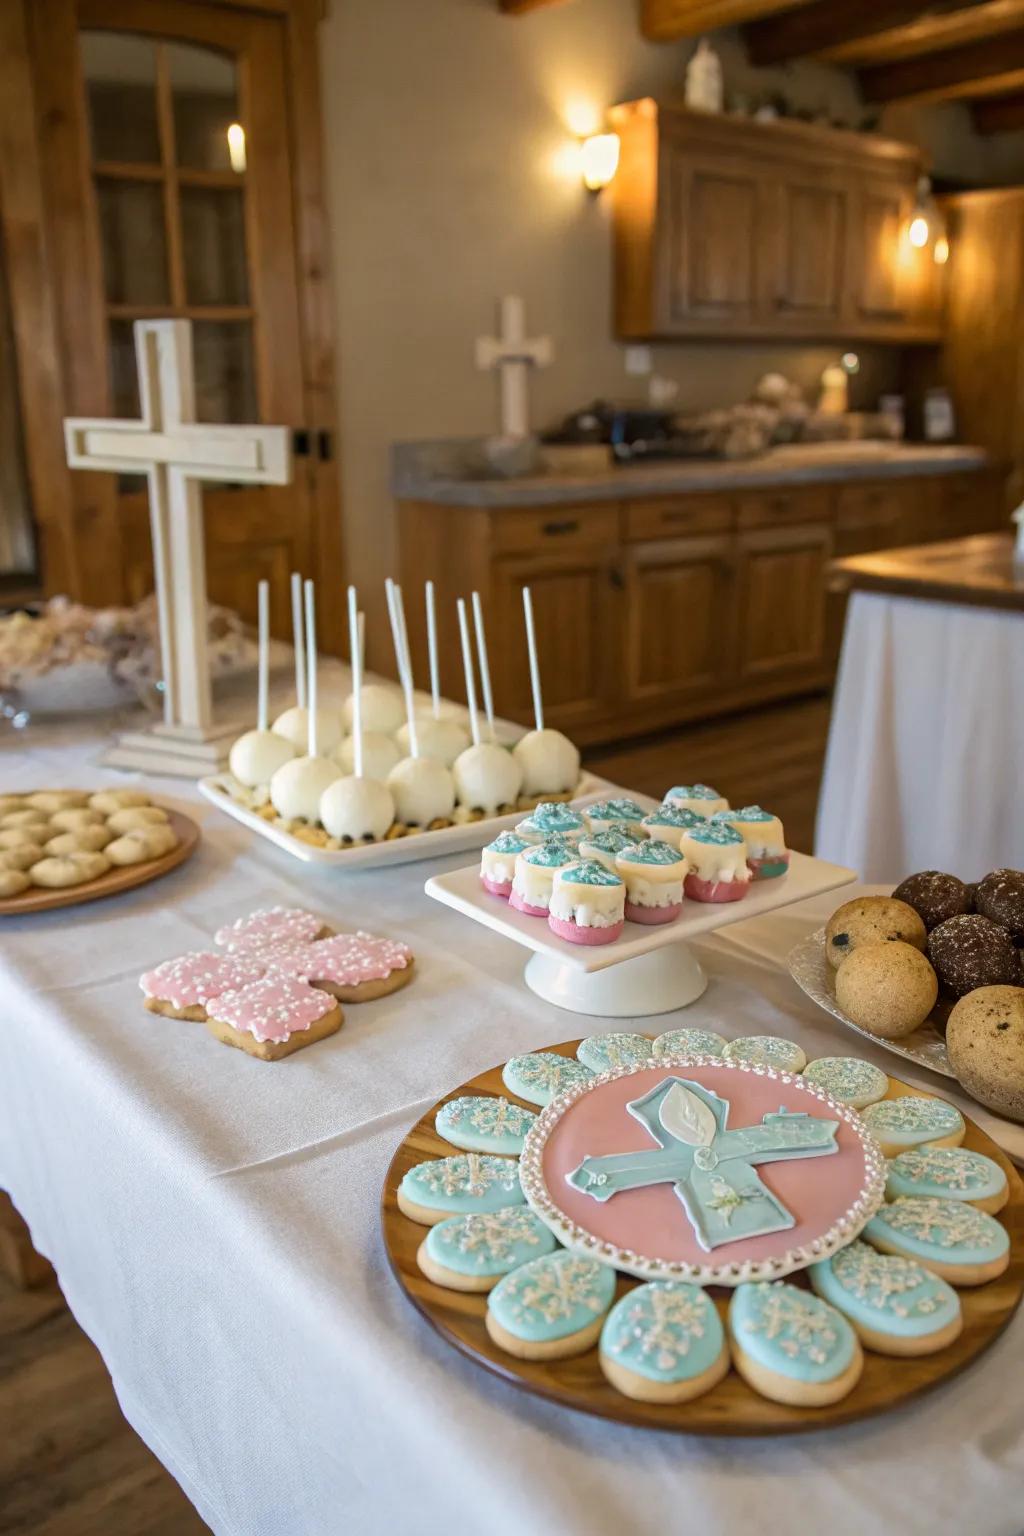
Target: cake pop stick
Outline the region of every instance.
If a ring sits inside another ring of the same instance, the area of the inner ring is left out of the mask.
[[[430,579],[425,582],[425,595],[428,653],[433,719],[440,719],[440,698],[434,584]]]
[[[299,708],[305,708],[307,701],[305,649],[304,645],[303,618],[302,579],[300,573],[294,571],[291,576],[291,594],[296,683],[296,702]]]
[[[307,755],[312,758],[317,757],[318,738],[317,721],[317,647],[315,621],[315,601],[314,584],[312,580],[305,580],[305,591],[306,650],[308,669],[308,726]]]
[[[534,622],[531,591],[527,585],[522,588],[525,622],[536,731],[544,730],[543,705]]]
[[[399,677],[405,701],[410,757],[419,758],[419,749],[414,707],[411,669],[406,642],[401,588],[389,577],[386,582],[386,592]]]
[[[258,702],[257,729],[262,732],[268,731],[269,661],[269,581],[261,580],[258,584]]]
[[[473,665],[465,603],[460,597],[457,601],[457,609],[468,707],[473,745],[477,747],[480,743],[480,735]]]
[[[363,742],[361,697],[362,667],[361,663],[363,631],[362,626],[362,616],[358,611],[356,588],[350,584],[347,591],[350,649],[350,662],[352,678],[353,706],[354,775],[359,778],[363,778]]]
[[[472,604],[481,687],[485,711],[488,723],[489,740],[493,742],[495,738],[494,713],[485,631],[484,626],[481,600],[478,591],[473,591],[472,596]]]

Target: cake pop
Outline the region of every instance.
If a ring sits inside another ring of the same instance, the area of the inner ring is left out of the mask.
[[[315,600],[312,580],[305,583],[305,606],[308,679],[308,722],[307,755],[289,760],[276,770],[270,782],[270,798],[276,812],[285,820],[301,820],[311,823],[318,823],[321,796],[328,785],[340,776],[340,770],[331,759],[319,755],[317,692],[317,652],[315,628]]]
[[[320,818],[329,834],[344,843],[380,841],[395,821],[395,805],[388,787],[375,777],[364,774],[364,736],[361,705],[366,693],[362,686],[362,640],[355,588],[351,586],[347,589],[351,663],[353,684],[353,774],[336,779],[323,793],[320,804]]]
[[[296,674],[296,704],[287,709],[274,720],[271,731],[291,742],[298,755],[307,749],[309,730],[309,713],[307,707],[307,692],[305,650],[303,629],[302,583],[299,573],[292,573],[291,582],[293,628]],[[320,751],[331,753],[341,741],[343,733],[340,719],[333,711],[320,709],[317,718],[317,740]]]
[[[435,758],[450,768],[458,757],[470,744],[470,735],[454,705],[443,704],[440,695],[434,587],[432,580],[425,583],[425,596],[428,660],[431,690],[431,709],[429,714],[421,712],[417,714],[417,734],[420,756]],[[408,724],[403,724],[396,733],[396,739],[405,755],[410,753]]]
[[[494,742],[481,742],[465,602],[459,598],[457,608],[471,731],[473,744],[460,754],[452,768],[458,803],[471,818],[490,816],[515,806],[521,783],[521,769],[512,754]]]
[[[399,762],[388,775],[387,785],[394,798],[398,819],[408,826],[424,828],[437,821],[448,821],[454,808],[455,792],[451,773],[441,761],[420,755],[415,710],[412,672],[407,639],[401,589],[389,578],[386,588],[398,669],[405,698],[410,754]]]
[[[513,752],[522,772],[522,793],[524,797],[548,800],[571,797],[579,783],[580,757],[578,749],[562,732],[544,726],[542,694],[530,588],[524,586],[522,596],[535,720],[535,729],[526,733],[515,745]]]
[[[276,770],[295,756],[296,749],[288,739],[268,730],[269,636],[269,583],[265,580],[258,583],[258,711],[256,728],[246,732],[235,741],[229,754],[229,768],[234,777],[248,789],[268,784]]]
[[[390,771],[398,764],[402,755],[393,737],[379,732],[363,730],[362,737],[363,770],[365,777],[385,782]],[[350,776],[355,773],[355,735],[345,738],[332,755],[344,773]]]
[[[372,684],[363,684],[361,703],[362,721],[364,733],[377,733],[385,735],[394,735],[405,718],[402,694],[389,684]],[[350,694],[344,705],[344,718],[346,727],[351,730],[353,725],[355,704],[354,696]]]

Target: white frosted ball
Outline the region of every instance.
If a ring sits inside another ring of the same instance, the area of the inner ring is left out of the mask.
[[[524,795],[556,794],[575,792],[579,781],[580,765],[580,753],[574,744],[560,731],[549,728],[527,732],[514,746],[513,754],[520,766],[523,776],[522,791]]]
[[[384,837],[395,819],[395,808],[392,796],[385,784],[373,777],[357,778],[351,775],[335,779],[322,793],[319,809],[320,820],[329,835],[342,841],[349,840],[353,842],[378,841]]]
[[[387,735],[393,735],[405,719],[405,709],[402,695],[395,687],[381,684],[364,684],[361,693],[362,715],[362,727],[364,732],[377,732]],[[351,693],[344,704],[344,717],[346,729],[351,732],[353,725],[353,695]]]
[[[388,774],[387,785],[394,798],[398,820],[407,825],[425,827],[435,820],[449,818],[454,808],[455,792],[452,776],[444,764],[435,759],[406,757]]]
[[[522,776],[519,764],[509,751],[494,743],[480,743],[465,750],[456,760],[453,769],[457,799],[468,810],[494,814],[500,807],[515,806],[520,791]]]
[[[308,748],[309,711],[304,707],[292,706],[275,719],[271,728],[274,733],[284,737],[293,743],[298,752],[305,754]],[[328,755],[336,749],[342,739],[343,729],[340,717],[332,711],[317,708],[317,755]]]
[[[392,768],[400,761],[402,754],[391,736],[376,732],[363,731],[363,773],[366,778],[385,781]],[[354,748],[354,737],[346,737],[333,754],[335,760],[346,774],[351,775],[355,773]]]
[[[432,758],[450,767],[456,759],[470,744],[471,739],[468,731],[458,719],[452,718],[434,719],[432,715],[418,716],[416,723],[419,749],[421,757]],[[403,724],[395,734],[403,755],[408,755],[410,751],[409,729],[407,724]]]
[[[238,738],[231,747],[229,758],[230,771],[245,787],[254,788],[268,784],[276,771],[297,754],[294,744],[285,737],[268,730],[252,729]]]
[[[326,788],[341,776],[337,764],[328,758],[303,756],[294,758],[282,765],[274,774],[270,783],[270,798],[276,812],[286,820],[300,819],[313,823],[318,821],[321,796]]]

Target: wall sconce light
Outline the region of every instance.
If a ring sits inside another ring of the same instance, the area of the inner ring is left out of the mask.
[[[933,198],[930,179],[925,175],[918,179],[914,209],[908,229],[908,240],[915,249],[924,249],[928,244],[939,221],[938,209]]]
[[[620,142],[618,134],[610,132],[591,134],[582,140],[580,147],[580,166],[584,184],[589,191],[596,192],[607,186],[615,176],[619,164]]]
[[[948,237],[945,233],[940,233],[936,238],[933,253],[934,260],[937,265],[944,265],[948,262],[950,253],[950,247]]]
[[[246,138],[245,131],[240,123],[234,122],[228,126],[226,131],[229,159],[232,170],[237,174],[245,173],[247,164],[246,155]]]

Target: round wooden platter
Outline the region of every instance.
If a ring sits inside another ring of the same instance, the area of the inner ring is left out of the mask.
[[[512,1096],[502,1082],[500,1065],[455,1088],[427,1112],[401,1143],[389,1167],[382,1196],[382,1231],[391,1268],[409,1299],[445,1340],[477,1364],[519,1388],[571,1408],[614,1421],[683,1433],[739,1436],[793,1433],[848,1423],[888,1411],[953,1378],[992,1344],[1008,1324],[1024,1293],[1024,1183],[1001,1149],[969,1119],[963,1146],[989,1156],[1006,1171],[1011,1199],[997,1217],[1008,1229],[1011,1243],[1010,1265],[1001,1277],[983,1286],[959,1290],[965,1324],[958,1340],[936,1355],[899,1358],[864,1352],[864,1371],[854,1391],[832,1407],[793,1409],[758,1396],[733,1370],[706,1395],[682,1405],[649,1404],[631,1400],[614,1390],[601,1372],[596,1346],[578,1357],[548,1362],[523,1361],[506,1354],[492,1342],[484,1324],[487,1295],[445,1289],[428,1280],[416,1263],[416,1253],[429,1228],[409,1220],[397,1207],[396,1191],[406,1171],[423,1160],[454,1155],[458,1151],[439,1137],[433,1128],[437,1108],[449,1099],[468,1092]],[[730,1291],[714,1287],[711,1292],[724,1319]],[[890,1078],[889,1098],[919,1092]],[[546,1048],[573,1057],[578,1040]],[[619,1275],[617,1298],[638,1282]],[[789,1280],[806,1285],[803,1275],[793,1275]]]
[[[0,917],[37,913],[80,904],[120,893],[162,877],[186,861],[194,853],[200,838],[200,830],[197,824],[182,813],[166,808],[169,822],[180,840],[166,855],[135,865],[111,868],[96,879],[63,889],[54,889],[32,886],[18,896],[0,900]]]

